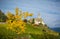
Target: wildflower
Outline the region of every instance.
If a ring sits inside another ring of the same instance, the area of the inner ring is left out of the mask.
[[[8,28],[12,30],[13,28],[14,27],[10,27]]]
[[[17,32],[17,34],[20,34],[20,32]]]
[[[25,29],[21,29],[21,30],[24,34],[25,30]]]

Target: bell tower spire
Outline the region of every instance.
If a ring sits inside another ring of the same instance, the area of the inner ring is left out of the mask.
[[[38,18],[41,18],[40,13],[38,13]]]

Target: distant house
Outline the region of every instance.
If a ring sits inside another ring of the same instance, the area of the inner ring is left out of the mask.
[[[40,23],[44,25],[45,25],[45,24],[42,19],[40,15],[40,13],[38,13],[38,17],[36,18],[35,19],[35,24],[39,25]]]
[[[34,19],[34,20],[34,24],[39,25],[40,23],[44,25],[45,25],[45,24],[39,14],[38,13],[38,17]],[[30,19],[30,23],[31,21],[32,23],[33,19]]]
[[[38,24],[42,23],[44,25],[45,24],[41,18],[36,18],[34,22],[34,24],[40,25]]]

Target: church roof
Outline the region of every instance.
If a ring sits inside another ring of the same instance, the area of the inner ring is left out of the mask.
[[[40,22],[38,21],[42,22],[42,18],[36,18],[35,21],[37,21]]]

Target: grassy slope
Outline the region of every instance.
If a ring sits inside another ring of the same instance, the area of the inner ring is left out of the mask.
[[[8,30],[6,29],[7,25],[8,24],[0,24],[0,39],[9,39],[7,38],[12,39],[14,37],[18,36],[17,35],[16,33],[10,30]]]
[[[35,26],[30,25],[32,24],[27,24],[26,27],[26,32],[23,34],[18,36],[25,36],[26,38],[26,35],[31,37],[29,38],[31,39],[60,39],[59,35],[56,35],[59,33],[49,30],[47,27],[46,29],[43,25]],[[6,28],[7,24],[0,24],[0,39],[9,39],[7,38],[11,39],[15,38],[19,35],[15,34],[17,33],[10,30],[7,30]]]

